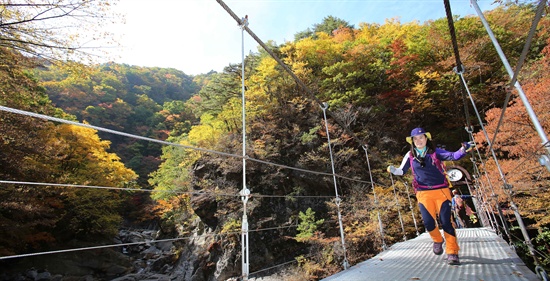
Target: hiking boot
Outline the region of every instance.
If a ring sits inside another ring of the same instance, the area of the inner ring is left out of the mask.
[[[443,243],[445,242],[434,242],[433,245],[433,251],[435,255],[441,255],[443,252]]]
[[[447,263],[450,265],[459,265],[460,263],[459,258],[457,254],[449,254],[447,257]]]

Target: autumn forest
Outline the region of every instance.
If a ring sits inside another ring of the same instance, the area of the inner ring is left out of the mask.
[[[192,76],[175,69],[109,63],[97,65],[40,57],[11,36],[18,27],[3,24],[17,19],[18,13],[0,13],[0,150],[0,257],[108,244],[125,228],[151,228],[159,231],[159,239],[208,234],[201,266],[205,280],[213,280],[218,260],[228,260],[227,271],[215,277],[230,277],[240,271],[240,237],[243,204],[239,193],[243,186],[243,129],[246,136],[246,184],[252,193],[247,209],[249,228],[259,230],[250,234],[252,272],[293,259],[304,279],[317,280],[341,270],[342,258],[338,218],[341,211],[346,239],[347,258],[352,265],[381,252],[383,243],[391,244],[416,235],[412,218],[404,215],[405,234],[399,224],[398,211],[409,212],[409,176],[390,179],[385,167],[399,163],[409,147],[405,140],[413,127],[425,127],[439,145],[454,151],[473,137],[481,162],[468,157],[456,162],[474,177],[475,186],[493,186],[493,193],[485,202],[502,211],[508,239],[529,266],[535,264],[524,242],[510,203],[517,205],[539,256],[534,258],[548,270],[550,265],[550,226],[549,205],[550,171],[539,163],[539,156],[548,154],[483,25],[478,17],[454,17],[454,27],[468,89],[454,70],[456,61],[447,19],[403,24],[395,18],[382,24],[363,23],[353,27],[346,20],[328,16],[323,21],[295,35],[294,40],[280,45],[268,40],[267,45],[312,92],[313,98],[263,49],[247,55],[244,63],[229,64],[223,71]],[[518,78],[545,132],[550,132],[550,20],[542,16]],[[519,62],[536,10],[536,4],[503,3],[485,15],[512,67]],[[107,129],[101,130],[11,112],[6,109],[15,109]],[[173,255],[173,263],[194,243],[183,241]],[[244,66],[246,127],[242,123],[242,73]],[[0,269],[21,264],[21,259],[0,260]],[[318,100],[328,105],[329,114],[326,123]],[[335,204],[335,184],[343,202]],[[482,188],[462,191],[482,196]],[[384,226],[384,238],[379,232],[379,216]],[[332,168],[340,176],[332,178]],[[9,5],[0,9],[14,11]]]

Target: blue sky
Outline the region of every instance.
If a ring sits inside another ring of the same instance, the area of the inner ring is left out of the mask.
[[[220,71],[231,63],[240,63],[242,56],[242,33],[236,22],[216,0],[120,0],[115,7],[116,11],[125,15],[126,24],[110,26],[110,31],[118,35],[122,47],[112,50],[115,62],[138,66],[175,68],[191,75],[206,73],[211,70]],[[225,0],[224,3],[240,17],[249,16],[249,28],[264,42],[272,40],[279,44],[293,40],[295,34],[321,22],[327,16],[334,16],[344,20],[357,27],[362,23],[378,23],[383,24],[386,19],[398,18],[402,24],[417,20],[421,23],[427,20],[446,17],[443,0],[245,0]],[[464,16],[477,14],[469,0],[451,0],[451,9],[454,15]],[[257,51],[258,44],[244,31],[244,44],[245,54]],[[496,7],[492,0],[477,0],[482,11],[490,10]]]

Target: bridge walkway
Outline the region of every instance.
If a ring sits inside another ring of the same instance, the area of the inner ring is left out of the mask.
[[[489,228],[469,228],[467,229],[457,229],[457,235],[460,248],[460,259],[461,265],[448,265],[445,260],[446,255],[437,256],[432,253],[432,241],[428,233],[423,233],[419,237],[395,244],[385,251],[366,261],[360,263],[329,277],[321,280],[323,281],[374,281],[409,280],[420,280],[424,281],[439,280],[512,281],[541,280],[538,276],[526,266],[513,249],[500,237]]]

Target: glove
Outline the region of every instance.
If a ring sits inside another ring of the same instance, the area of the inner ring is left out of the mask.
[[[393,174],[395,172],[396,168],[393,166],[391,165],[387,167],[387,170],[388,172]]]
[[[471,141],[472,142],[463,142],[462,144],[462,148],[463,148],[465,152],[470,152],[475,146],[475,142]]]

